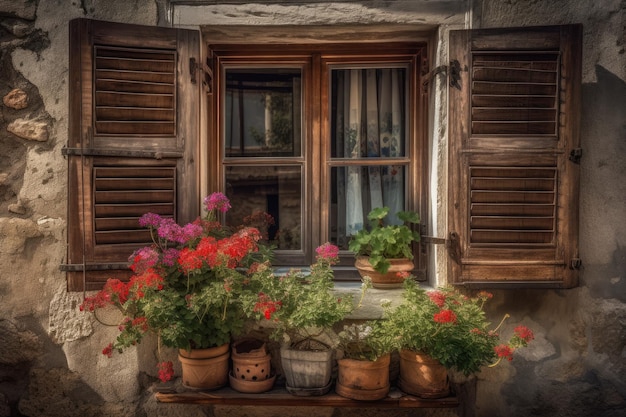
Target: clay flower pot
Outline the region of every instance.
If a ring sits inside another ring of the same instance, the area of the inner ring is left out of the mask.
[[[404,349],[400,351],[400,375],[398,383],[398,387],[406,393],[418,396],[422,398],[430,399],[446,397],[450,394],[448,376],[446,368],[438,361],[428,355]]]
[[[226,385],[228,381],[229,365],[229,343],[217,347],[205,349],[193,349],[190,351],[180,349],[178,358],[182,366],[182,382],[185,387],[194,389],[213,390],[218,389]]]
[[[389,375],[390,355],[387,354],[374,361],[351,359],[346,358],[338,360],[338,376],[335,389],[336,393],[344,397],[357,400],[372,401],[378,400],[387,396],[390,388]]]
[[[371,279],[373,287],[379,289],[385,289],[402,288],[405,278],[398,275],[399,272],[409,272],[413,270],[414,266],[413,262],[407,258],[388,259],[391,265],[386,273],[379,272],[374,269],[366,256],[359,256],[355,262],[355,266],[362,278],[368,275]]]
[[[271,355],[267,352],[266,347],[264,342],[259,340],[246,339],[233,343],[231,355],[233,365],[231,374],[229,376],[230,386],[237,391],[245,393],[260,393],[268,391],[272,388],[276,376],[271,374]]]

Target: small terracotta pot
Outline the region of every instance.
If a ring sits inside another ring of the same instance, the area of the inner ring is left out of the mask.
[[[237,391],[247,393],[258,393],[265,392],[271,389],[276,376],[271,374],[271,355],[267,352],[266,347],[264,342],[258,340],[244,339],[233,344],[231,352],[232,364],[232,372],[229,377],[230,381],[230,386]]]

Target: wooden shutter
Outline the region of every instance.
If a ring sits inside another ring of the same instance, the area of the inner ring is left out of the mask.
[[[69,164],[68,193],[68,263],[62,267],[68,271],[68,289],[73,290],[99,289],[107,278],[128,276],[128,259],[134,250],[151,243],[150,233],[138,225],[139,216],[147,212],[154,212],[181,222],[191,221],[197,216],[199,208],[197,162],[200,88],[189,68],[192,57],[199,63],[199,34],[194,31],[169,28],[129,25],[83,19],[70,21],[70,126],[66,152]]]
[[[450,35],[449,140],[449,222],[450,278],[453,283],[480,286],[502,285],[571,287],[577,285],[578,251],[579,121],[580,109],[582,28],[579,24],[566,26],[452,31]]]

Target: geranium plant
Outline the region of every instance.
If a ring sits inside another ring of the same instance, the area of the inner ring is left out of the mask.
[[[381,273],[386,273],[390,267],[390,263],[388,259],[403,258],[413,259],[412,243],[420,240],[419,231],[411,229],[413,224],[419,224],[420,220],[419,215],[412,211],[401,211],[395,214],[404,223],[400,225],[392,224],[386,224],[385,221],[390,211],[389,207],[378,207],[369,212],[367,217],[372,227],[360,229],[349,241],[349,249],[354,252],[356,256],[368,256],[370,263],[375,270]]]
[[[134,274],[127,283],[113,278],[108,280],[101,291],[85,299],[79,309],[94,312],[98,319],[98,309],[114,306],[122,312],[124,319],[118,324],[120,332],[115,341],[109,344],[102,352],[107,356],[139,343],[147,332],[154,332],[158,337],[159,345],[183,349],[216,347],[228,343],[232,335],[242,330],[245,317],[241,303],[247,292],[254,291],[245,267],[264,258],[264,252],[259,250],[260,233],[256,228],[246,227],[233,231],[222,226],[217,220],[218,213],[225,213],[230,207],[229,199],[221,193],[215,193],[205,198],[206,216],[183,226],[177,225],[172,219],[149,213],[141,217],[139,225],[150,228],[154,243],[150,246],[139,249],[130,258],[130,267]],[[159,364],[159,376],[163,381],[172,378],[172,366],[168,362]]]
[[[468,375],[477,372],[483,365],[494,365],[504,358],[511,360],[515,349],[526,346],[534,337],[532,331],[524,326],[516,326],[514,335],[507,342],[501,342],[498,332],[507,314],[496,328],[490,330],[490,324],[483,309],[486,302],[493,297],[491,293],[482,290],[473,299],[452,288],[446,287],[431,291],[423,290],[414,279],[406,279],[404,283],[403,302],[395,308],[388,304],[385,307],[385,319],[382,323],[388,333],[396,335],[395,340],[396,348],[411,350],[427,354],[449,369],[453,369]]]
[[[316,249],[316,260],[308,272],[295,268],[282,275],[278,275],[266,267],[261,268],[255,281],[260,283],[258,296],[248,307],[248,312],[252,318],[271,321],[274,329],[270,336],[274,339],[288,344],[291,348],[302,349],[313,349],[324,340],[328,340],[323,334],[331,331],[332,326],[345,318],[355,308],[352,295],[346,294],[337,294],[334,290],[333,273],[332,266],[339,261],[338,254],[339,250],[337,246],[327,243]]]

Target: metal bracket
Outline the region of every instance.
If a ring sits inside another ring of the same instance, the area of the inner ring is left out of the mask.
[[[197,81],[196,73],[199,71],[204,75],[203,84],[207,89],[207,94],[212,94],[212,85],[213,73],[211,69],[207,66],[200,65],[194,56],[189,59],[189,70],[191,78],[191,83],[196,85]]]
[[[582,260],[579,258],[573,258],[570,262],[570,269],[575,270],[579,270],[582,266]]]
[[[449,76],[450,80],[449,81],[450,86],[461,90],[461,85],[459,81],[461,80],[461,71],[468,71],[467,65],[462,69],[460,64],[458,60],[455,59],[450,61],[450,65]]]
[[[582,155],[582,148],[575,148],[570,151],[569,160],[573,162],[573,163],[580,164],[580,162]]]

